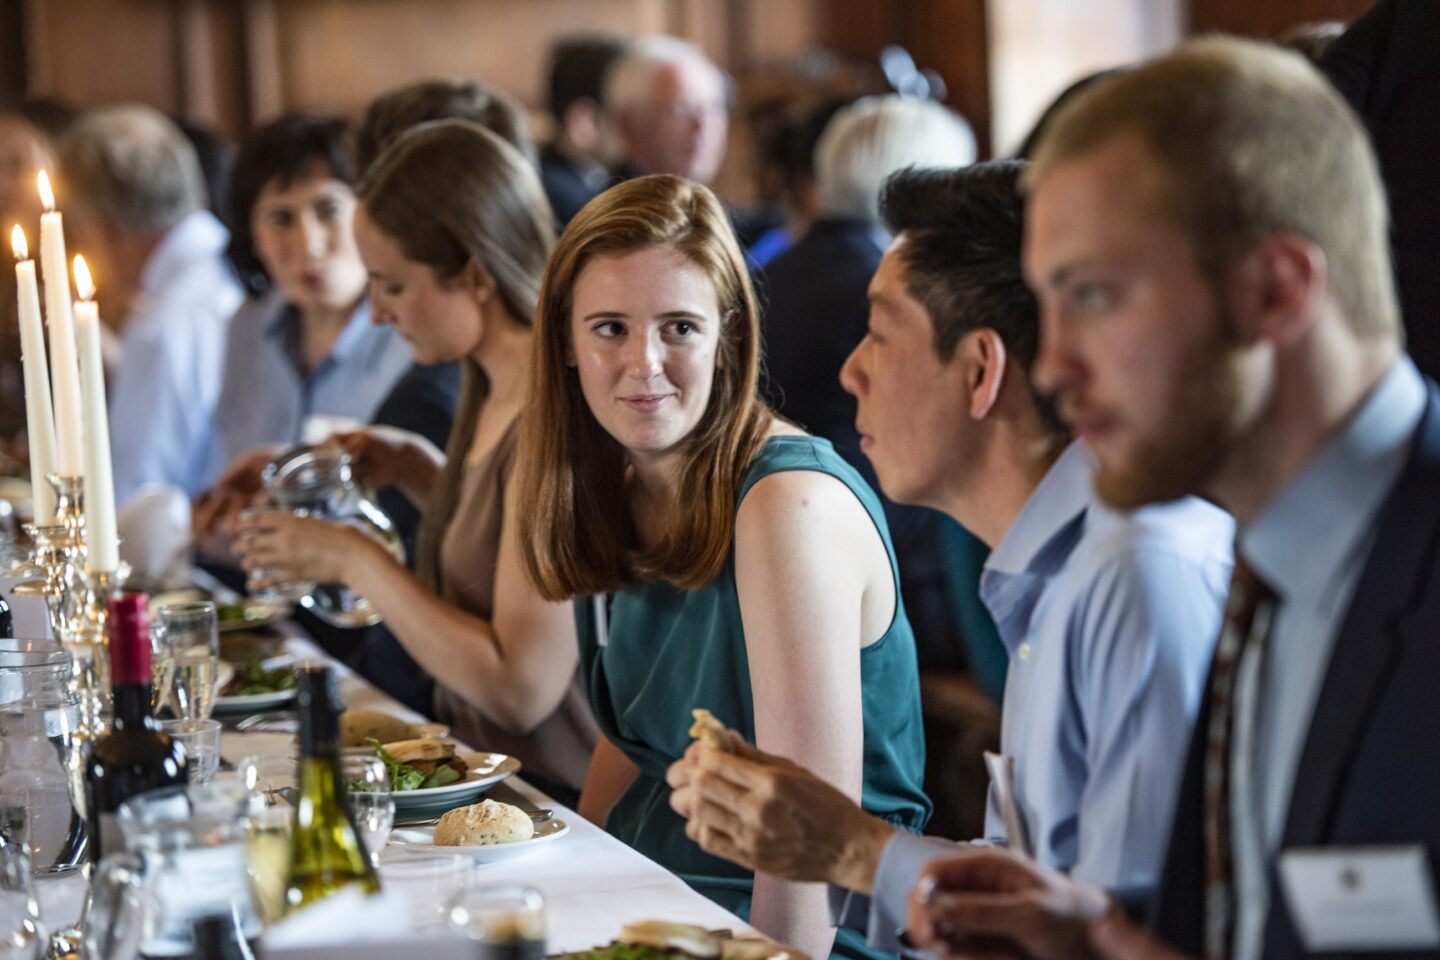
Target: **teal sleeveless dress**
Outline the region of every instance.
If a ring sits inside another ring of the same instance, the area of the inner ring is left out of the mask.
[[[637,765],[640,774],[611,809],[605,827],[610,833],[681,876],[694,888],[741,917],[748,917],[753,878],[750,871],[705,853],[685,835],[684,821],[669,807],[665,771],[690,745],[691,708],[704,707],[751,742],[755,740],[754,710],[732,552],[718,578],[704,589],[685,591],[662,581],[642,581],[607,598],[580,598],[575,605],[581,652],[581,669],[597,722],[605,735]],[[770,474],[792,470],[814,471],[838,478],[862,503],[882,536],[896,582],[897,612],[883,637],[861,651],[861,668],[864,741],[862,807],[905,831],[920,832],[932,809],[922,789],[924,748],[914,636],[901,604],[894,551],[878,498],[856,471],[841,459],[828,441],[810,436],[771,437],[757,454],[738,491],[736,509],[754,484]],[[834,944],[837,956],[884,957],[865,946],[861,932],[841,929]],[[606,639],[603,646],[597,630],[596,603],[606,603]]]

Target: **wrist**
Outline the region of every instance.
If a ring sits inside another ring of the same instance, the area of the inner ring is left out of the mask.
[[[870,815],[866,814],[856,820],[845,836],[842,854],[832,873],[830,880],[834,885],[868,895],[873,892],[879,867],[886,847],[894,833],[895,828],[884,821]]]

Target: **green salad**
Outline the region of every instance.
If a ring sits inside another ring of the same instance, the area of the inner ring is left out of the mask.
[[[293,689],[295,685],[295,676],[293,667],[288,664],[268,669],[264,667],[261,657],[252,654],[246,658],[226,692],[225,696],[244,696],[279,692]]]
[[[398,760],[385,749],[384,745],[374,738],[367,738],[367,742],[386,766],[394,791],[405,791],[438,787],[461,781],[462,775],[451,766],[439,766],[428,774],[422,770]]]

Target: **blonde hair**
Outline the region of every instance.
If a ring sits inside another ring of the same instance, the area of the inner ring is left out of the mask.
[[[1127,134],[1137,134],[1165,169],[1167,183],[1161,201],[1163,211],[1191,234],[1204,267],[1218,277],[1228,263],[1267,234],[1290,233],[1305,237],[1325,251],[1329,290],[1356,335],[1367,337],[1401,335],[1388,246],[1388,212],[1377,163],[1364,128],[1337,92],[1299,55],[1250,41],[1212,37],[1196,40],[1133,71],[1098,82],[1060,110],[1040,140],[1023,183],[1031,189],[1054,167]]]
[[[528,575],[545,598],[555,601],[619,589],[637,578],[664,579],[684,590],[710,584],[723,568],[734,538],[735,493],[769,425],[771,413],[757,397],[759,316],[750,279],[725,211],[708,188],[676,176],[656,175],[629,180],[600,194],[579,213],[561,236],[544,275],[536,317],[529,409],[522,420],[516,468],[522,554]],[[706,412],[687,441],[677,499],[684,505],[658,545],[639,548],[630,512],[624,449],[597,423],[582,394],[577,372],[568,363],[574,285],[584,267],[595,257],[618,256],[654,248],[673,250],[703,270],[715,287],[722,322],[717,367]]]

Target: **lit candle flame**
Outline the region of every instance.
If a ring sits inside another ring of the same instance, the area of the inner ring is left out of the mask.
[[[43,169],[38,172],[37,182],[40,198],[46,212],[53,212],[55,209],[55,197],[47,173]]]
[[[82,255],[75,255],[73,268],[77,291],[81,299],[87,301],[93,299],[95,292],[95,288],[91,274]]]
[[[13,227],[11,239],[12,249],[16,260],[23,261],[28,259],[28,244],[26,236],[21,226],[17,224]]]

